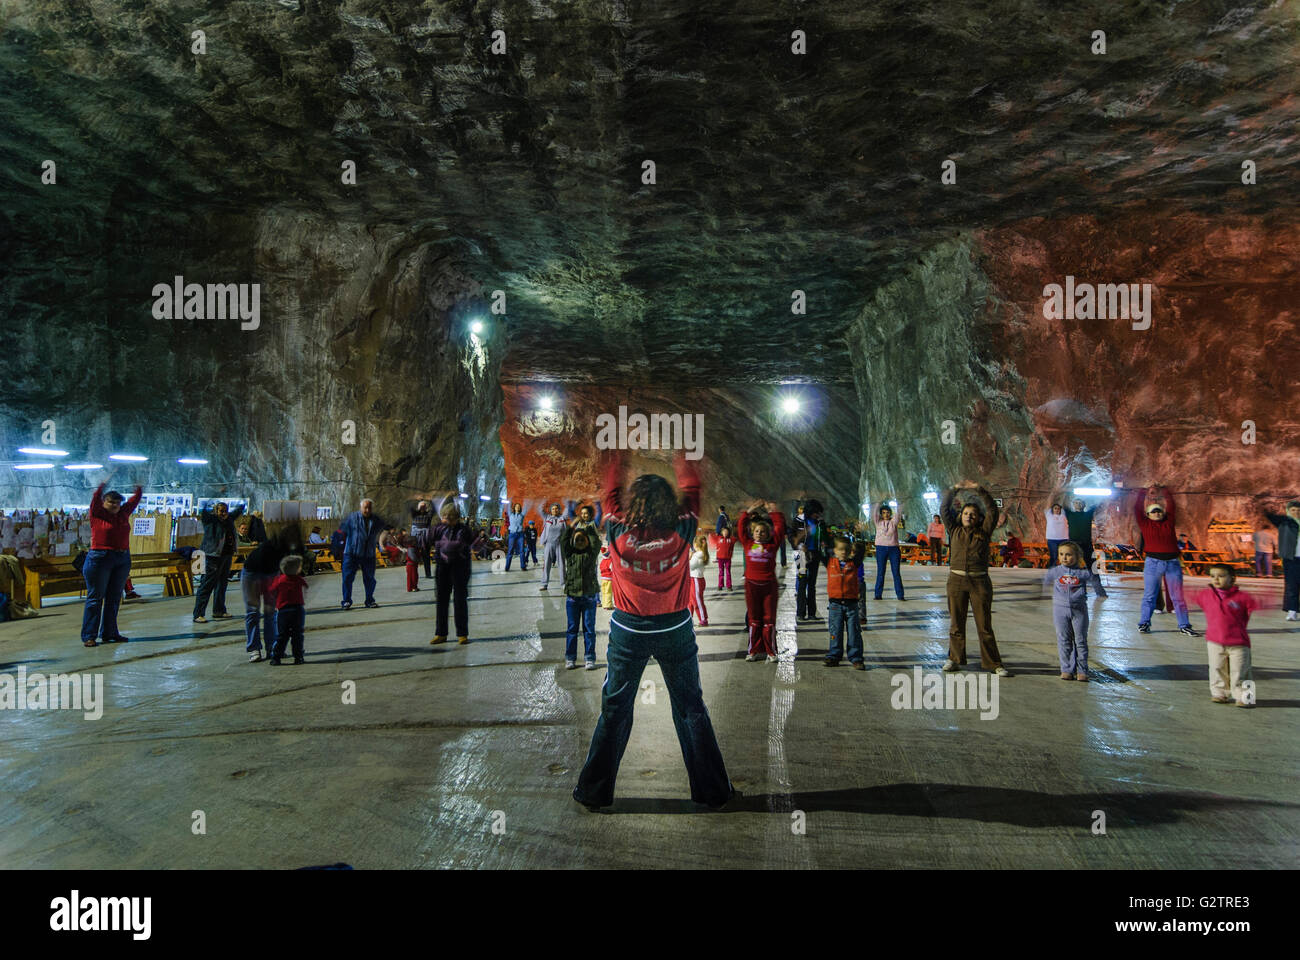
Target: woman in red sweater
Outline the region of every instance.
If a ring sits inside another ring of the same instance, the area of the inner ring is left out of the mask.
[[[621,488],[626,455],[615,451],[605,463],[604,516],[611,563],[614,610],[610,616],[606,677],[602,690],[602,710],[573,798],[591,811],[612,804],[617,773],[632,727],[634,702],[648,658],[654,656],[668,688],[673,719],[688,774],[692,799],[713,808],[722,807],[734,794],[702,694],[692,617],[688,610],[690,549],[698,526],[699,480],[691,463],[680,453],[674,462],[680,499],[666,479],[652,474],[641,475],[630,485],[625,508]]]
[[[104,643],[125,642],[117,627],[117,615],[123,592],[130,570],[129,540],[131,528],[130,516],[141,500],[142,488],[137,486],[131,498],[124,503],[122,495],[116,491],[104,492],[107,479],[92,494],[89,512],[91,527],[91,547],[81,568],[87,587],[81,636],[84,647],[96,647],[98,635]]]

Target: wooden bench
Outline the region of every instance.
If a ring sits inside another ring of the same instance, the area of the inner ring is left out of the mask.
[[[1191,550],[1183,550],[1181,554],[1182,563],[1186,571],[1194,575],[1203,575],[1207,573],[1209,566],[1217,564],[1227,565],[1236,572],[1253,572],[1253,558],[1235,557],[1225,553],[1213,551]]]
[[[192,576],[189,562],[179,555],[170,553],[151,553],[149,554],[133,554],[131,560],[131,578],[162,577],[164,581],[164,596],[170,597],[192,595]]]
[[[25,592],[28,604],[34,608],[42,608],[41,597],[74,593],[83,596],[85,592],[85,578],[74,566],[72,557],[43,557],[20,560],[25,580]],[[160,577],[164,579],[165,597],[192,595],[192,583],[189,564],[179,555],[168,553],[132,554],[130,578]]]
[[[26,600],[29,606],[38,609],[42,606],[41,597],[77,592],[80,596],[85,591],[85,579],[73,565],[73,557],[60,557],[22,558],[19,562],[24,574]]]

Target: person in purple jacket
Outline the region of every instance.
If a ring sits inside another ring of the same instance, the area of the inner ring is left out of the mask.
[[[471,570],[473,535],[468,526],[463,523],[460,511],[453,498],[449,497],[439,511],[441,521],[424,534],[426,550],[436,559],[435,577],[436,595],[436,629],[431,644],[446,643],[448,632],[448,607],[454,596],[454,615],[459,644],[468,644],[468,588]]]

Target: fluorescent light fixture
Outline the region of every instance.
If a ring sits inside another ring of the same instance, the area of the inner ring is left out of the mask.
[[[1088,496],[1107,497],[1112,495],[1113,491],[1110,487],[1080,487],[1074,488],[1073,493],[1078,496]]]
[[[180,458],[176,461],[181,464],[190,465],[206,465],[210,462],[206,459],[196,458]]]
[[[483,501],[489,501],[490,497],[487,495],[480,495],[480,500]]]
[[[922,497],[926,500],[939,500],[939,495],[935,492],[925,492]]]
[[[553,409],[554,403],[553,399],[548,396],[543,396],[539,402],[540,408],[546,411],[550,411]]]
[[[109,456],[109,459],[117,461],[141,462],[148,461],[147,457],[139,455],[119,454],[114,454]]]
[[[505,503],[509,503],[510,501],[508,497],[502,497],[500,501],[500,502]]]
[[[888,505],[892,508],[897,508],[898,504],[896,500],[889,500]]]
[[[85,463],[81,464],[72,464],[64,465],[64,469],[69,470],[102,469],[104,465],[96,463]]]
[[[32,447],[25,447],[17,449],[19,453],[48,457],[49,456],[58,456],[56,457],[68,456],[68,452],[52,448]]]
[[[481,334],[484,327],[483,322],[475,320],[470,325],[470,329],[473,334]]]
[[[798,398],[794,396],[786,396],[781,401],[781,408],[784,413],[790,414],[797,413],[800,408],[800,402]]]
[[[14,464],[13,468],[17,470],[53,469],[54,463],[25,463],[23,464]]]

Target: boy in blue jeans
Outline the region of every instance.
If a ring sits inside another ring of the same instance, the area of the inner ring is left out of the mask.
[[[577,634],[580,624],[583,628],[585,669],[596,670],[596,649],[595,626],[597,599],[599,588],[597,573],[601,542],[597,529],[592,521],[590,507],[583,507],[577,522],[571,527],[564,527],[560,539],[561,565],[565,585],[567,621],[565,669],[576,669]]]
[[[847,633],[847,654],[853,668],[865,671],[863,643],[859,619],[859,600],[861,593],[858,564],[851,558],[852,546],[848,538],[842,535],[835,537],[833,555],[826,563],[828,607],[829,648],[825,663],[827,667],[839,665]]]

